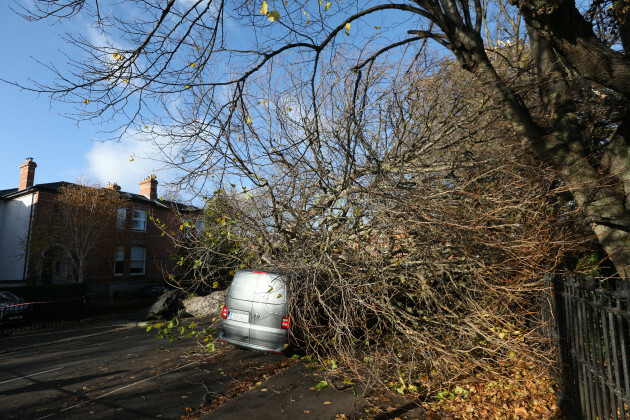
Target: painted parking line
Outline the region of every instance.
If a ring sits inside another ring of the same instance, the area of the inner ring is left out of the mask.
[[[89,399],[82,402],[69,407],[67,407],[57,412],[39,418],[36,420],[42,420],[59,414],[66,411],[79,407],[83,405],[97,400],[122,390],[135,386],[139,384],[150,380],[185,368],[200,362],[196,361],[153,376],[119,388],[94,398]]]
[[[0,385],[24,379],[43,374],[59,370],[62,368],[60,367],[58,368],[52,369],[45,371],[32,374],[16,378],[13,379],[0,382]]]
[[[89,338],[111,333],[134,328],[138,326],[136,323],[127,323],[129,324],[124,324],[113,329],[107,329],[104,331],[93,332],[82,335],[68,337],[55,339],[48,341],[44,341],[32,344],[28,344],[4,350],[0,350],[0,354],[11,353],[46,346]],[[35,334],[23,337],[29,338],[34,337],[36,338],[40,336],[59,334],[59,332],[47,333]],[[65,334],[69,332],[82,331],[80,330],[69,330],[62,332]],[[99,327],[96,329],[108,328],[112,328],[110,327]],[[16,338],[22,338],[21,336]]]

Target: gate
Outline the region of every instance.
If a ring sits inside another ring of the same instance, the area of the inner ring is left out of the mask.
[[[574,276],[544,275],[551,294],[551,305],[553,320],[553,332],[558,344],[558,355],[562,368],[562,376],[559,382],[564,398],[582,418],[592,420],[599,419],[630,420],[630,281],[618,279],[602,279],[591,277],[580,279]]]

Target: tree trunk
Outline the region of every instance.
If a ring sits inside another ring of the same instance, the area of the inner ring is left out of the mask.
[[[78,283],[81,284],[83,283],[84,277],[84,257],[79,257],[78,272]]]
[[[466,28],[450,28],[449,39],[453,43],[451,48],[464,68],[470,71],[486,86],[492,91],[501,104],[506,118],[525,143],[544,161],[549,163],[558,170],[564,184],[568,187],[574,199],[591,225],[594,232],[619,274],[623,276],[630,267],[630,211],[626,206],[625,182],[610,184],[610,177],[599,173],[591,164],[581,142],[581,134],[571,90],[563,74],[563,69],[551,44],[536,28],[529,27],[532,52],[538,65],[539,81],[539,95],[553,122],[553,127],[545,129],[534,122],[529,111],[496,72],[485,51],[481,37]],[[630,167],[625,130],[620,130],[617,140],[612,142],[606,157],[609,171],[625,178],[630,174]]]

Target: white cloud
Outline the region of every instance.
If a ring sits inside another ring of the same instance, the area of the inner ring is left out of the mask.
[[[118,142],[111,141],[94,143],[93,147],[87,152],[86,157],[88,164],[87,172],[90,178],[95,178],[104,185],[110,182],[119,184],[124,192],[139,193],[139,182],[148,176],[156,174],[158,181],[168,179],[168,172],[160,168],[164,165],[147,157],[155,154],[152,146],[148,143],[126,138]]]

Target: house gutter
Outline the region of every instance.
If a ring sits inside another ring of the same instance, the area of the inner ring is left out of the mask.
[[[31,204],[29,220],[28,228],[26,245],[25,250],[25,254],[23,272],[23,276],[22,281],[25,282],[27,273],[28,261],[30,253],[29,251],[30,245],[31,231],[33,219],[34,205],[34,201],[35,191],[32,192],[31,199]]]

